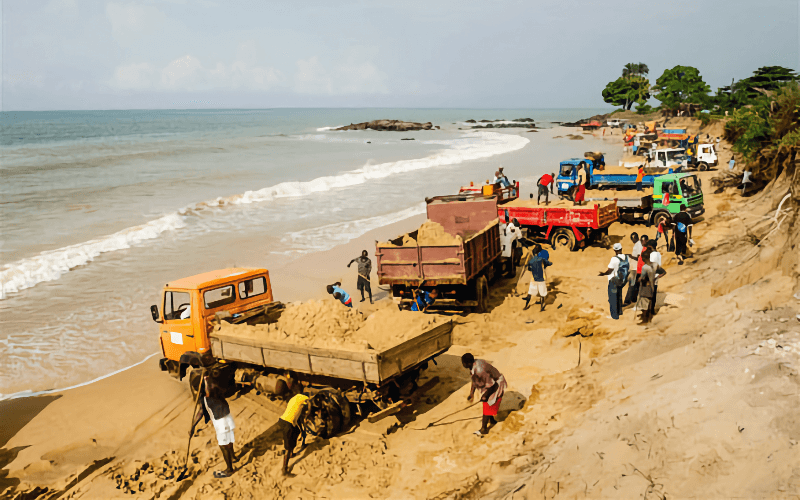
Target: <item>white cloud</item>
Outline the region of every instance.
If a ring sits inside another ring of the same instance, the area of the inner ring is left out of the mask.
[[[268,90],[279,85],[284,79],[280,72],[270,67],[260,66],[252,60],[238,59],[229,64],[218,63],[212,68],[205,67],[199,59],[191,55],[186,55],[171,62],[159,70],[149,63],[136,63],[117,66],[110,84],[114,88],[127,90],[188,91],[215,89],[231,89]]]
[[[78,14],[78,7],[75,0],[51,0],[44,6],[44,12],[48,14],[60,16],[68,16],[73,17]]]
[[[316,94],[384,94],[389,92],[387,85],[388,77],[372,63],[367,61],[359,61],[352,56],[344,63],[328,71],[315,55],[314,56],[305,60],[298,60],[296,64],[297,68],[294,90],[299,93]]]

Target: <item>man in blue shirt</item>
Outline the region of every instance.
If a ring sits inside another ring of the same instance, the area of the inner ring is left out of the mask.
[[[332,295],[343,304],[347,306],[352,308],[352,300],[349,294],[342,289],[340,282],[337,282],[332,285],[327,285],[327,292]]]
[[[416,311],[427,312],[428,307],[432,305],[438,297],[438,290],[435,288],[428,292],[421,290],[417,291],[415,299],[411,307],[411,311]]]
[[[541,306],[540,310],[543,311],[545,306],[545,302],[547,295],[547,290],[545,278],[545,268],[552,265],[549,260],[549,253],[538,244],[533,247],[533,256],[529,261],[526,268],[531,272],[532,276],[528,292],[525,298],[525,306],[523,310],[527,310],[532,295],[537,294],[541,297]]]

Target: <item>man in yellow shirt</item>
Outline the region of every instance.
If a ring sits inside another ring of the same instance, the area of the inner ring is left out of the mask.
[[[285,411],[278,421],[278,426],[283,436],[285,452],[282,471],[284,475],[289,475],[288,463],[290,458],[294,457],[294,450],[304,422],[308,409],[308,396],[301,394],[295,394],[289,401]]]

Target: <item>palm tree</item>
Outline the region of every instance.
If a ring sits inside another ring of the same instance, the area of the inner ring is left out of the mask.
[[[641,63],[638,63],[638,74],[641,76],[647,75],[649,73],[649,69],[647,65],[643,63],[639,62]]]

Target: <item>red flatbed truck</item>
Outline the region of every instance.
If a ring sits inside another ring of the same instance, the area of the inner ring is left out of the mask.
[[[574,250],[593,241],[597,241],[608,246],[608,227],[620,218],[616,201],[596,201],[587,205],[577,206],[566,200],[556,200],[547,205],[537,203],[533,200],[516,199],[512,201],[498,205],[498,217],[503,221],[516,219],[520,226],[527,229],[527,238],[550,243],[553,248],[567,248]]]

